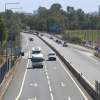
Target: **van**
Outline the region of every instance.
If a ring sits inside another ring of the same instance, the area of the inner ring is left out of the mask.
[[[32,48],[32,54],[36,54],[41,53],[41,47],[36,47]]]
[[[32,63],[32,67],[35,68],[35,67],[39,68],[43,68],[44,64],[44,61],[43,54],[32,54],[32,58],[31,59]]]

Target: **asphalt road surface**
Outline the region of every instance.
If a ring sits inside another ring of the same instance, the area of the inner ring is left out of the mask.
[[[3,100],[92,100],[92,99],[82,87],[77,81],[69,71],[68,72],[65,66],[57,56],[57,61],[48,61],[48,57],[46,56],[49,54],[47,53],[52,51],[45,43],[36,36],[34,35],[23,33],[22,32],[23,37],[22,46],[22,51],[25,52],[25,56],[23,57],[19,67],[13,79],[11,84],[8,89],[5,95]],[[32,47],[36,47],[37,46],[41,47],[44,58],[45,59],[43,68],[39,68],[33,69],[32,67],[32,63],[30,59],[27,59],[31,57]],[[29,41],[29,37],[33,37],[34,39],[34,41]],[[50,42],[54,42],[52,41],[50,40]],[[47,39],[46,37],[43,38]]]
[[[63,47],[62,44],[59,44],[54,41],[58,38],[54,37],[52,38],[54,39],[49,39],[50,35],[46,35],[42,37],[44,39],[59,51],[60,51],[61,54],[64,55],[65,58],[70,62],[71,62],[72,65],[80,72],[93,88],[95,88],[95,80],[97,80],[100,84],[100,59],[94,56],[93,54],[95,51],[88,49],[84,47],[78,45],[70,44],[68,42],[68,47]]]

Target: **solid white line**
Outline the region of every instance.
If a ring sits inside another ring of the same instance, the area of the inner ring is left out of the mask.
[[[21,95],[23,88],[26,76],[27,72],[27,70],[26,68],[24,76],[20,90],[20,91],[16,99],[14,100],[18,100]],[[28,58],[27,69],[29,65],[29,60]],[[29,53],[30,55],[30,50]]]
[[[51,86],[49,86],[49,89],[51,93]]]
[[[48,79],[48,83],[50,86],[50,81]]]
[[[47,78],[48,79],[49,79],[48,75]]]
[[[46,75],[48,75],[48,72],[46,72]]]
[[[51,99],[54,100],[53,97],[52,92],[51,95]]]
[[[24,35],[22,35],[26,38],[27,44],[22,50],[24,50],[28,45],[27,37]]]
[[[69,100],[71,100],[69,96],[68,99]]]
[[[15,100],[18,100],[21,95],[23,88],[26,76],[27,72],[27,68],[25,71],[25,72],[22,83],[21,88],[18,95]],[[29,60],[28,58],[27,67],[28,69],[29,64]],[[30,59],[30,50],[29,52],[29,55],[28,55]],[[27,43],[28,45],[28,40]],[[29,46],[28,49],[29,51]],[[25,37],[26,37],[26,36],[25,35]]]
[[[59,61],[64,69],[70,77],[74,83],[81,93],[86,100],[89,100],[87,98],[81,90],[80,88],[74,80],[67,70],[63,65],[62,62],[60,62],[60,61],[57,57],[58,61]]]

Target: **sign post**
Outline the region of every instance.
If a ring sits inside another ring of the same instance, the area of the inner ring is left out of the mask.
[[[0,52],[1,52],[1,41],[0,43]],[[0,53],[0,57],[1,57],[1,53]]]

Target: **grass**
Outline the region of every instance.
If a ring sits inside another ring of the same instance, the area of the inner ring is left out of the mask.
[[[78,38],[85,39],[87,41],[93,41],[94,46],[95,45],[98,45],[98,31],[99,33],[99,39],[100,41],[100,32],[97,30],[73,30],[75,31],[71,30],[73,31],[69,30],[69,36],[76,37],[80,37]],[[66,30],[66,34],[68,35],[68,30]],[[93,38],[92,39],[92,37],[93,37]],[[100,42],[99,42],[99,43],[100,43]]]

